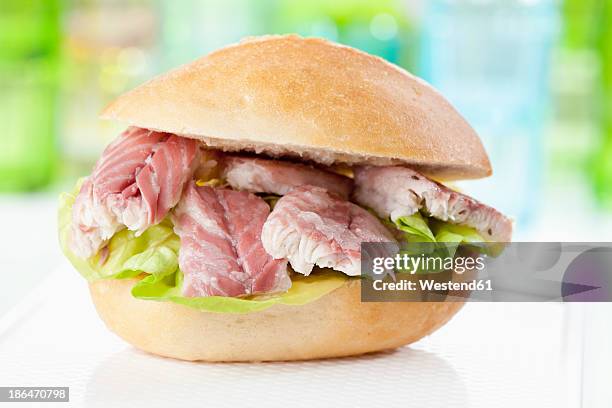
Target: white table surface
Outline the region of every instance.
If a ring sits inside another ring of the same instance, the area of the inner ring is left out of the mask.
[[[188,363],[152,356],[133,349],[108,331],[98,317],[89,299],[86,283],[65,263],[43,283],[0,319],[0,386],[70,386],[70,403],[55,403],[59,406],[200,407],[235,406],[294,407],[342,406],[465,407],[577,407],[581,397],[581,332],[571,326],[578,324],[566,304],[469,304],[444,328],[410,348],[362,357],[295,363],[223,364]]]

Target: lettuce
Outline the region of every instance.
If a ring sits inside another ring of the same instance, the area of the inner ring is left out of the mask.
[[[395,227],[404,233],[404,242],[414,244],[403,249],[400,253],[406,253],[411,255],[420,254],[429,254],[429,256],[454,256],[460,244],[475,244],[477,245],[469,245],[480,253],[493,253],[490,250],[491,245],[487,244],[485,239],[474,229],[469,227],[453,224],[431,218],[426,218],[418,212],[410,216],[399,217],[394,223]]]
[[[406,234],[404,238],[406,242],[421,242],[444,243],[481,243],[486,241],[475,229],[468,227],[449,223],[431,218],[425,218],[418,212],[410,216],[399,217],[394,223],[395,227]]]
[[[105,261],[101,263],[101,253],[85,260],[75,255],[70,249],[68,244],[70,237],[71,211],[78,189],[79,183],[75,192],[61,194],[58,221],[60,245],[64,254],[81,275],[89,281],[100,279],[133,277],[143,273],[169,274],[175,272],[178,266],[178,252],[180,244],[179,238],[174,234],[171,222],[166,220],[159,224],[149,228],[141,235],[136,237],[133,231],[123,230],[115,234],[108,243],[108,253]]]
[[[435,238],[436,242],[459,243],[481,243],[486,241],[475,229],[468,227],[435,220],[432,223],[432,227],[435,232]]]
[[[222,313],[247,313],[260,311],[277,304],[290,305],[303,305],[314,301],[338,288],[344,284],[348,277],[341,273],[328,270],[322,270],[307,277],[295,274],[292,278],[292,286],[287,292],[279,294],[252,296],[245,298],[215,296],[205,297],[186,297],[181,295],[183,275],[180,271],[167,276],[150,275],[138,282],[132,289],[132,296],[141,299],[159,301],[168,301],[187,306],[202,311]]]
[[[398,218],[394,223],[397,229],[405,232],[405,240],[408,242],[436,242],[436,239],[425,218],[418,212],[410,216],[403,216]]]
[[[349,279],[346,275],[328,270],[321,270],[307,277],[297,275],[292,277],[292,286],[288,292],[280,294],[254,296],[246,298],[221,297],[217,296],[192,298],[181,295],[183,276],[178,264],[178,256],[180,245],[180,238],[174,233],[172,222],[167,219],[158,225],[152,226],[138,237],[131,231],[123,230],[115,234],[109,241],[107,259],[101,263],[100,253],[86,260],[78,257],[70,249],[68,243],[70,238],[71,210],[82,181],[78,182],[73,192],[61,194],[58,215],[59,241],[63,252],[80,274],[89,281],[104,279],[124,279],[143,275],[147,275],[132,288],[132,296],[141,299],[173,302],[203,311],[223,313],[246,313],[264,310],[276,304],[301,305],[312,302],[340,287]]]

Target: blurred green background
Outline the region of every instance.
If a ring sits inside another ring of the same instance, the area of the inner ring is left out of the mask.
[[[609,239],[612,221],[612,0],[382,0],[378,1],[338,0],[333,1],[245,0],[172,1],[152,0],[1,0],[0,5],[0,153],[0,211],[16,215],[8,230],[19,231],[39,215],[38,225],[52,214],[54,197],[59,190],[70,188],[75,179],[88,173],[103,147],[122,129],[119,125],[98,120],[96,115],[114,97],[159,73],[249,35],[296,32],[305,36],[324,37],[377,54],[424,78],[442,91],[479,132],[491,156],[495,173],[489,180],[461,183],[460,187],[517,218],[518,239]]]

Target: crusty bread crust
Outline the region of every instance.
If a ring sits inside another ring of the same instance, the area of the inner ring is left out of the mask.
[[[199,139],[212,146],[226,150],[252,151],[277,156],[292,156],[327,164],[335,163],[388,165],[393,164],[407,164],[428,175],[445,180],[485,177],[491,174],[490,163],[478,136],[456,110],[432,87],[399,67],[355,49],[323,40],[291,35],[256,37],[219,50],[156,78],[119,97],[104,110],[102,117],[141,127],[164,131]]]
[[[90,293],[99,314],[110,330],[137,348],[157,355],[185,360],[222,361],[261,361],[300,360],[355,355],[398,347],[415,342],[443,325],[462,307],[463,303],[433,303],[417,302],[361,303],[360,298],[360,281],[351,279],[343,286],[316,301],[303,306],[277,305],[260,312],[245,314],[221,314],[199,311],[177,304],[136,299],[129,293],[136,280],[101,280],[90,284]]]

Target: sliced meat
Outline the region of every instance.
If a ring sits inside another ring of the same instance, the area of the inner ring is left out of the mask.
[[[371,208],[380,216],[385,218],[389,217],[394,221],[402,216],[411,215],[422,209],[436,219],[470,227],[475,229],[487,240],[503,242],[510,242],[512,234],[512,221],[492,207],[487,206],[468,196],[452,190],[427,178],[421,174],[408,168],[400,166],[381,167],[368,166],[355,168],[355,189],[353,193],[354,200],[361,205]]]
[[[69,243],[71,249],[73,253],[82,258],[88,258],[97,253],[107,240],[123,227],[117,220],[112,210],[105,205],[97,205],[93,193],[93,184],[91,179],[87,179],[82,185],[73,205],[71,231]]]
[[[256,158],[236,156],[226,156],[224,163],[223,176],[229,185],[236,189],[259,193],[271,193],[279,195],[286,195],[292,188],[307,184],[321,187],[342,197],[348,199],[352,189],[352,180],[344,176],[302,164]]]
[[[295,271],[305,275],[309,275],[314,265],[335,269],[352,276],[360,275],[360,243],[365,242],[396,242],[391,234],[376,217],[357,205],[342,199],[320,187],[310,186],[301,186],[292,190],[286,195],[279,199],[263,227],[262,240],[264,249],[276,259],[287,258]]]
[[[186,188],[183,197],[173,212],[174,230],[180,238],[179,266],[184,274],[183,295],[192,297],[209,296],[228,296],[232,297],[260,293],[282,292],[288,290],[291,284],[287,271],[287,259],[274,260],[264,249],[261,240],[262,227],[269,214],[269,207],[262,198],[250,193],[204,186],[199,187],[192,181]]]
[[[92,256],[118,231],[126,227],[140,234],[150,226],[159,223],[179,200],[185,182],[190,179],[198,163],[199,151],[198,142],[170,134],[130,127],[106,148],[89,178],[84,182],[74,204],[72,212],[72,232],[71,247],[76,254],[84,258]]]

